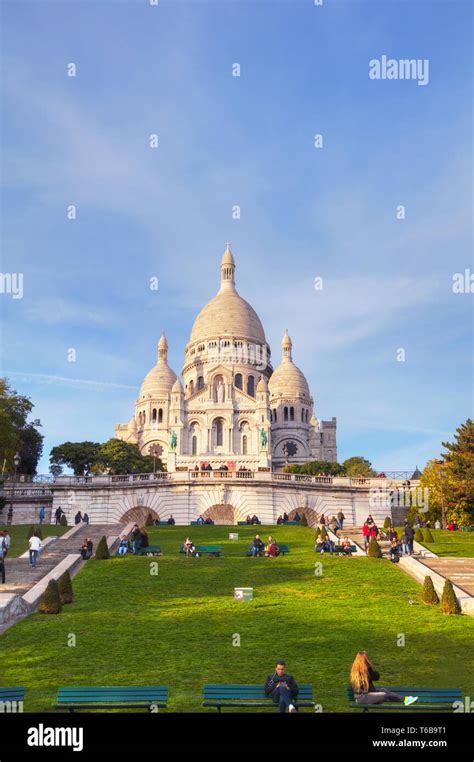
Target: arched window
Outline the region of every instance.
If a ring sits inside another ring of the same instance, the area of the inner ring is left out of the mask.
[[[288,421],[288,407],[284,407],[284,421]]]
[[[242,454],[246,455],[247,453],[247,435],[243,435],[242,440]]]
[[[156,422],[157,418],[157,412],[156,408],[153,408],[152,413],[152,421],[155,422]]]
[[[251,396],[255,396],[255,382],[254,375],[253,377],[252,375],[248,377],[247,384],[247,393]]]
[[[273,420],[276,424],[277,420],[277,412],[276,408],[273,412]]]
[[[203,388],[204,386],[204,380],[203,376],[198,376],[197,383],[197,389],[199,390]]]
[[[290,421],[294,421],[294,407],[290,407]]]
[[[301,411],[301,421],[304,422],[305,414],[305,412],[303,408]]]
[[[197,437],[198,436],[194,435],[192,437],[192,454],[193,456],[197,455]]]
[[[216,422],[216,445],[219,446],[223,446],[223,437],[224,425],[223,419],[217,419]]]
[[[189,393],[191,396],[194,392],[194,382],[192,379],[189,383]]]
[[[309,413],[308,409],[306,409],[305,414],[305,422],[308,423],[308,419]]]
[[[234,381],[235,387],[242,390],[243,386],[242,374],[240,373],[236,373]]]
[[[158,422],[161,423],[163,422],[163,409],[160,408],[158,412]]]
[[[142,414],[142,420],[144,426],[146,422],[146,413],[144,410]]]

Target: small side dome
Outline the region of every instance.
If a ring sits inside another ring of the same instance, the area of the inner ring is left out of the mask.
[[[266,377],[262,375],[259,380],[256,389],[257,392],[266,392],[268,389],[268,383]]]
[[[183,393],[183,388],[181,383],[178,377],[177,376],[176,380],[173,385],[172,389],[172,393]]]

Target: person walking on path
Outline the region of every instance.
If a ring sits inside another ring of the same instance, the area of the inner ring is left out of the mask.
[[[37,565],[37,561],[39,553],[41,546],[41,541],[39,537],[34,533],[29,540],[29,559],[32,566],[34,569]]]
[[[408,696],[403,696],[384,687],[374,685],[375,681],[379,680],[380,676],[369,659],[366,651],[359,651],[356,656],[351,668],[350,679],[355,698],[356,703],[362,705],[380,704],[388,701],[404,703],[405,707],[417,702],[418,697]]]
[[[343,531],[343,523],[345,519],[345,516],[342,511],[339,511],[337,515],[337,518],[339,522],[341,531]]]
[[[64,512],[63,511],[59,505],[55,512],[55,524],[58,525],[60,524],[61,517]]]
[[[82,523],[83,519],[81,512],[79,510],[75,516],[75,524],[77,525],[81,523]]]
[[[135,524],[132,530],[131,536],[132,538],[133,554],[137,556],[142,543],[141,531],[137,524]]]
[[[281,660],[277,662],[274,673],[267,678],[264,688],[265,694],[271,696],[273,702],[279,705],[279,713],[285,713],[288,709],[288,712],[292,713],[297,711],[294,704],[299,690],[298,685],[293,677],[286,673],[286,663]]]
[[[45,512],[45,507],[43,504],[40,508],[39,513],[39,518],[40,524],[41,526],[44,522],[45,516],[46,510]]]

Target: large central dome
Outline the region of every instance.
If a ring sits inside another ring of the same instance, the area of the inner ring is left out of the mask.
[[[204,341],[214,337],[228,335],[247,339],[262,344],[266,344],[264,329],[258,315],[248,302],[243,299],[236,291],[234,278],[235,264],[233,256],[227,243],[227,248],[223,256],[221,264],[221,288],[217,295],[210,300],[199,313],[194,322],[190,337],[190,343]]]

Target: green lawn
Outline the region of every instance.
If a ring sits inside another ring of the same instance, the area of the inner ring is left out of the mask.
[[[9,525],[0,524],[0,530],[7,529],[11,537],[10,556],[18,556],[28,550],[28,532],[31,525],[23,525],[19,524]],[[41,527],[43,539],[44,539],[48,536],[60,536],[71,529],[71,526],[64,527],[59,525],[43,524]]]
[[[474,532],[466,532],[458,531],[454,532],[447,530],[440,530],[430,529],[435,543],[422,543],[430,550],[440,556],[474,557]],[[398,527],[397,530],[401,538],[402,528]]]
[[[265,538],[271,530],[279,541],[291,544],[291,554],[273,559],[248,558],[243,554],[255,530],[249,527],[190,527],[195,543],[222,543],[222,558],[186,558],[176,552],[186,535],[187,527],[152,528],[149,543],[160,543],[165,554],[158,561],[158,576],[149,574],[153,558],[128,557],[89,562],[73,580],[76,601],[57,616],[33,615],[0,634],[2,685],[26,685],[25,711],[51,710],[58,685],[163,684],[170,686],[170,711],[201,710],[201,689],[204,682],[263,683],[278,657],[286,659],[288,671],[300,682],[313,684],[316,701],[327,711],[346,711],[345,689],[352,660],[358,649],[366,649],[383,676],[381,684],[412,684],[461,687],[466,695],[474,695],[474,674],[466,656],[472,650],[474,620],[466,616],[448,616],[419,602],[420,587],[398,567],[383,559],[333,557],[316,555],[313,549],[314,530],[302,527],[266,527],[260,531]],[[233,586],[254,586],[254,601],[240,604],[233,599]],[[239,531],[239,542],[227,540],[229,531]],[[323,563],[323,576],[314,575],[317,562]],[[71,632],[77,637],[75,648],[67,645]],[[240,648],[231,645],[235,634],[240,635]],[[405,647],[396,645],[401,632],[405,637]]]

